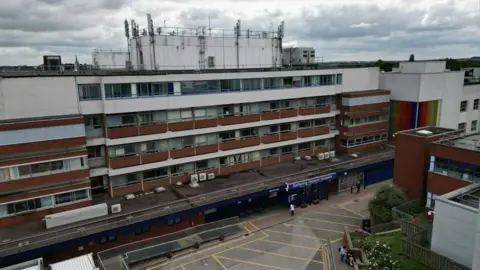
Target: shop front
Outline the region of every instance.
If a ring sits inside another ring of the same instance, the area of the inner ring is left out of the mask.
[[[320,200],[327,199],[333,183],[336,179],[337,175],[336,173],[330,173],[330,174],[319,176],[296,182],[292,183],[286,183],[285,189],[288,195],[288,203],[294,204],[295,206],[299,206],[303,204],[309,204],[315,201]]]

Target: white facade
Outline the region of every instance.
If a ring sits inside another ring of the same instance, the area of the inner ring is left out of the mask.
[[[160,111],[169,111],[176,112],[180,109],[203,108],[233,104],[237,110],[238,104],[258,104],[278,100],[291,100],[291,106],[299,106],[296,102],[300,99],[334,95],[347,92],[377,89],[379,82],[379,68],[355,68],[353,69],[335,69],[257,72],[152,75],[148,76],[90,76],[34,78],[5,78],[0,81],[0,92],[6,98],[1,100],[7,105],[1,116],[0,120],[11,120],[20,118],[80,114],[85,116],[94,115],[107,115],[107,127],[111,115],[130,113]],[[259,121],[249,123],[173,132],[114,139],[104,138],[107,136],[89,137],[89,133],[76,127],[68,130],[57,130],[57,127],[51,128],[56,137],[75,132],[87,135],[87,146],[105,145],[109,147],[129,144],[191,136],[257,127],[261,134],[264,126],[311,120],[320,118],[329,119],[335,116],[337,112],[333,111],[329,113]],[[263,79],[288,77],[321,76],[333,76],[338,81],[330,85],[325,85],[272,89],[258,89],[246,91],[222,92],[199,94],[182,94],[181,82],[192,81],[243,79]],[[165,161],[117,169],[109,169],[107,165],[92,169],[91,177],[104,175],[115,176],[162,167],[172,166],[221,157],[246,153],[258,153],[266,149],[334,138],[339,133],[332,130],[329,134],[254,146],[190,157],[171,159]],[[169,95],[146,97],[138,97],[137,83],[167,82],[173,86],[173,93]],[[106,98],[105,85],[126,84],[131,87],[131,96],[122,98]],[[97,100],[80,100],[78,85],[100,85],[101,94]],[[298,128],[295,123],[291,125],[294,130]],[[10,140],[14,140],[15,136],[9,136]]]
[[[433,62],[407,62],[401,63],[397,72],[382,72],[380,75],[380,80],[379,88],[386,89],[391,91],[391,100],[415,102],[439,101],[439,108],[437,120],[437,125],[441,127],[457,129],[460,123],[465,123],[466,133],[475,132],[475,130],[471,130],[472,125],[472,121],[480,120],[479,110],[474,110],[473,105],[475,99],[480,99],[480,85],[464,85],[464,71],[449,71],[445,69],[446,62],[442,61],[435,61]],[[461,102],[466,100],[468,102],[466,111],[460,111]]]
[[[26,78],[0,78],[0,120],[9,120],[27,118],[45,117],[71,115],[79,114],[78,97],[75,77],[30,77]]]
[[[435,203],[435,216],[433,226],[431,245],[431,249],[437,253],[447,257],[457,262],[474,269],[480,268],[473,266],[474,260],[478,265],[478,254],[480,254],[480,249],[478,249],[480,241],[480,214],[478,206],[476,208],[468,206],[458,202],[454,202],[451,198],[461,195],[462,192],[473,189],[471,186],[437,197]],[[478,184],[474,185],[478,188]]]
[[[103,51],[95,50],[92,54],[94,67],[104,69],[126,69],[128,64],[130,60],[129,52],[120,50],[116,51]]]
[[[295,48],[287,48],[283,49],[282,56],[282,61],[283,65],[301,65],[306,64],[315,63],[315,49],[311,47],[297,47]]]
[[[136,88],[135,83],[148,82],[173,82],[175,96],[151,98],[112,99],[108,100],[83,101],[79,102],[79,109],[82,114],[114,114],[131,112],[174,109],[244,103],[259,102],[273,100],[303,98],[326,95],[333,95],[348,92],[377,89],[379,81],[379,68],[360,68],[356,69],[336,69],[291,71],[224,73],[190,74],[155,75],[149,76],[119,76],[77,77],[77,84],[99,83],[103,84],[128,83],[132,84],[133,97],[136,97]],[[342,84],[338,85],[306,87],[289,89],[251,91],[247,93],[241,92],[230,92],[200,95],[181,95],[180,81],[213,80],[259,78],[270,78],[292,76],[326,75],[327,74],[342,74]]]

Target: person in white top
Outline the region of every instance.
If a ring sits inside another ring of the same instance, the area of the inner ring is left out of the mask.
[[[290,204],[290,208],[291,216],[294,216],[295,208],[293,204]]]

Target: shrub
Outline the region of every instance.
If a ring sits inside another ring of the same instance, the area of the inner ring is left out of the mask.
[[[376,223],[385,223],[393,221],[392,208],[401,205],[407,201],[406,195],[398,187],[391,185],[382,187],[377,191],[373,199],[369,203],[368,207],[372,220]]]
[[[376,240],[372,237],[367,237],[365,238],[358,238],[353,241],[354,246],[363,249],[365,253],[370,264],[369,270],[401,270],[398,266],[398,262],[392,258],[392,249],[390,245],[384,244]]]

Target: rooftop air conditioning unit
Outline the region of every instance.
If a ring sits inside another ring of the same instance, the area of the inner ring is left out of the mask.
[[[113,204],[115,205],[111,205],[111,212],[112,214],[119,213],[123,210],[122,209],[121,204]]]
[[[301,156],[296,156],[295,159],[297,161],[301,160]]]
[[[133,194],[128,194],[123,197],[127,200],[131,200],[135,198],[135,195]]]
[[[308,161],[312,159],[311,156],[305,156],[304,159]]]
[[[165,191],[167,190],[163,187],[158,187],[153,190],[157,193],[160,193]]]
[[[324,155],[325,159],[329,159],[330,157],[330,152],[325,152]]]
[[[324,153],[321,153],[317,154],[318,161],[319,160],[324,160],[325,156]]]
[[[199,176],[199,181],[202,182],[207,180],[207,174],[205,173],[200,173]]]
[[[211,180],[215,179],[215,174],[213,173],[209,173],[208,176],[208,180]]]
[[[190,175],[190,186],[193,188],[199,187],[198,180],[198,175],[194,174],[195,175]]]
[[[334,158],[335,156],[335,151],[330,151],[330,158]]]

